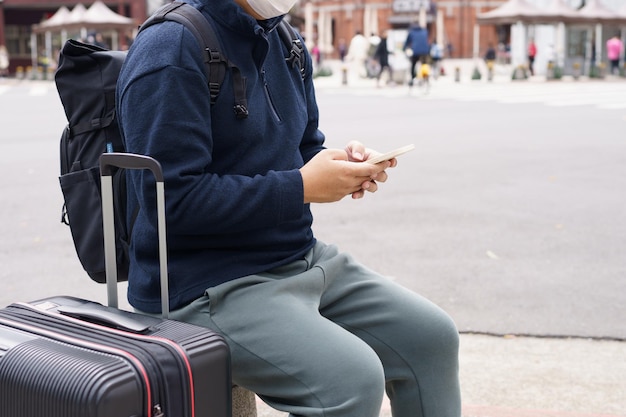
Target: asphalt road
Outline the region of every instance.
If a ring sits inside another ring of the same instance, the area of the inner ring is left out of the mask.
[[[506,104],[490,101],[460,101],[448,98],[418,97],[405,95],[355,94],[349,89],[319,89],[321,125],[330,147],[342,147],[353,138],[383,152],[413,142],[417,149],[401,157],[387,184],[377,193],[357,202],[347,198],[336,204],[316,205],[314,230],[319,239],[336,244],[378,270],[438,303],[452,315],[461,331],[501,334],[554,335],[626,339],[626,255],[626,151],[624,110],[607,110],[591,106],[549,107],[540,103]],[[13,86],[0,85],[0,254],[0,305],[62,293],[104,301],[104,287],[90,282],[76,259],[68,228],[60,223],[62,199],[58,183],[59,160],[57,147],[66,120],[52,83],[25,83]]]
[[[453,315],[462,331],[498,333],[607,337],[626,338],[626,313],[626,175],[624,131],[624,110],[603,110],[589,106],[571,107],[550,107],[535,103],[511,104],[424,99],[420,97],[352,97],[346,94],[320,96],[323,124],[330,146],[343,146],[347,139],[358,139],[382,151],[413,142],[418,150],[402,156],[388,183],[370,199],[315,207],[317,237],[334,242],[398,281],[437,302]]]

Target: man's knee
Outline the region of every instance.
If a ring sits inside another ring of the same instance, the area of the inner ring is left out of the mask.
[[[342,382],[341,395],[342,408],[345,410],[340,415],[369,416],[377,416],[383,399],[385,383],[385,379],[383,367],[379,360],[362,363],[356,368],[350,371],[346,370],[341,378]]]
[[[410,320],[406,328],[411,329],[411,321],[415,327],[403,335],[397,335],[393,338],[398,342],[397,348],[403,357],[414,357],[419,360],[425,357],[432,358],[449,358],[458,355],[459,347],[459,333],[455,323],[449,315],[440,308],[432,304],[430,308],[420,311],[413,321]],[[407,318],[411,316],[407,312]]]
[[[444,357],[456,357],[458,354],[460,341],[458,329],[451,317],[442,311],[439,319],[433,322],[433,327],[431,330],[431,337],[426,339],[430,340],[428,349],[432,352]]]
[[[359,417],[378,417],[384,394],[385,379],[381,362],[375,354],[371,357],[364,356],[361,351],[350,357],[339,351],[335,357],[329,358],[327,362],[313,367],[307,375],[301,374],[297,380],[292,379],[285,392],[287,400],[278,400],[276,395],[272,396],[273,407],[285,409],[293,415],[336,417],[342,416]],[[299,404],[294,408],[290,405]]]
[[[358,364],[358,368],[353,370],[346,377],[346,382],[351,386],[353,391],[359,391],[367,394],[380,391],[384,390],[384,383],[385,379],[383,366],[376,356],[376,360]]]

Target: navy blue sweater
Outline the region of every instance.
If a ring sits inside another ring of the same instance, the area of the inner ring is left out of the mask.
[[[234,100],[231,73],[226,74],[216,103],[211,105],[201,56],[195,38],[179,23],[167,22],[149,27],[139,35],[130,50],[119,79],[117,93],[118,119],[128,151],[152,156],[161,163],[164,170],[169,257],[170,305],[173,310],[202,295],[205,289],[244,276],[265,271],[300,258],[316,243],[311,229],[312,217],[309,206],[303,203],[303,185],[299,168],[323,148],[324,136],[318,129],[318,112],[312,80],[312,64],[307,51],[307,72],[304,82],[298,71],[285,63],[287,51],[276,30],[265,29],[231,0],[189,0],[213,21],[224,53],[241,71],[246,80],[249,115],[246,119],[236,119],[233,109]],[[129,175],[129,213],[133,213],[138,203],[141,208],[134,224],[131,242],[131,262],[128,297],[131,304],[140,310],[152,313],[160,313],[159,278],[154,181],[149,172],[132,171]]]

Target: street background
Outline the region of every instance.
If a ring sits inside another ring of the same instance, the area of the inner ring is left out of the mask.
[[[351,78],[343,85],[340,63],[333,63],[333,76],[317,79],[321,124],[329,147],[342,147],[354,138],[381,152],[414,142],[417,149],[399,158],[399,166],[390,172],[390,180],[376,193],[356,202],[348,198],[334,204],[314,205],[316,237],[350,252],[365,263],[436,302],[452,315],[461,332],[461,374],[465,417],[546,416],[591,417],[626,416],[626,213],[626,83],[623,79],[546,81],[540,78],[512,82],[507,68],[500,71],[493,82],[469,80],[473,62],[449,63],[448,75],[432,82],[430,91],[402,86],[375,87],[375,81]],[[60,223],[62,198],[58,183],[60,134],[66,122],[53,82],[1,80],[0,85],[0,195],[0,277],[2,284],[0,306],[63,293],[105,302],[105,288],[90,281],[81,268],[75,254],[68,228]],[[283,415],[259,403],[259,415],[276,416]],[[455,82],[449,68],[462,67],[462,80]],[[391,415],[386,403],[382,416]]]

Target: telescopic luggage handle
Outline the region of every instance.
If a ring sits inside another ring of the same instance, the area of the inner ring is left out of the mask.
[[[157,182],[164,182],[162,170],[160,163],[152,157],[137,154],[125,153],[103,153],[100,158],[100,165],[101,175],[106,176],[112,176],[113,173],[111,169],[113,167],[129,169],[147,169],[151,171],[155,177]]]
[[[156,180],[157,212],[161,293],[162,316],[167,319],[169,315],[169,292],[167,262],[166,231],[164,194],[164,178],[160,163],[153,158],[142,155],[126,153],[103,153],[100,157],[101,187],[105,259],[106,279],[108,306],[118,308],[117,278],[115,232],[113,194],[112,167],[128,169],[147,169],[152,172]]]

